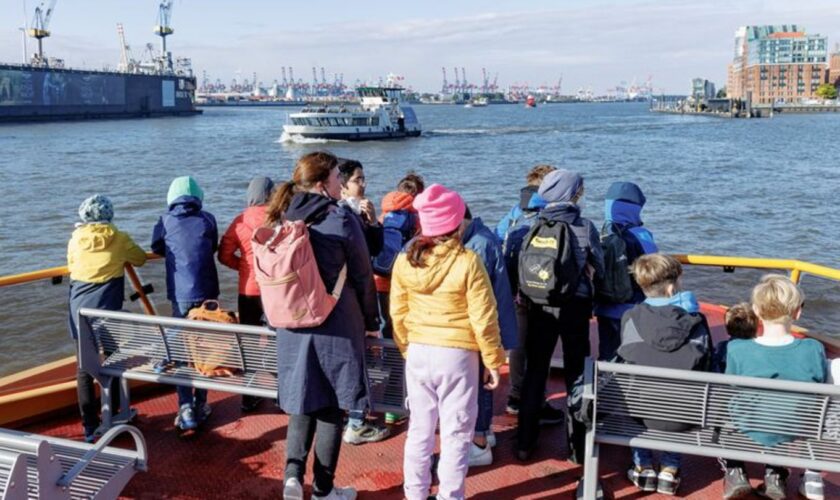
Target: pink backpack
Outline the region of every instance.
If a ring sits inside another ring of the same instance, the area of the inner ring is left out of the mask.
[[[255,276],[260,288],[262,305],[269,324],[277,328],[304,328],[317,326],[323,323],[334,308],[342,292],[346,279],[347,265],[343,265],[333,291],[328,293],[319,272],[311,244],[307,225],[302,221],[286,221],[274,228],[262,227],[257,229],[252,238]]]

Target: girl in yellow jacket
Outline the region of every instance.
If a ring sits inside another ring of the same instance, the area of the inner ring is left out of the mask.
[[[438,469],[439,484],[437,499],[464,499],[469,454],[477,413],[479,361],[485,365],[485,388],[494,390],[499,384],[499,368],[504,362],[493,289],[480,258],[460,243],[466,204],[458,194],[435,183],[416,197],[413,204],[419,215],[421,232],[398,257],[392,270],[390,302],[394,341],[406,359],[406,378],[409,408],[411,413],[404,454],[404,492],[407,500],[426,500],[431,484],[431,462],[435,444],[435,429],[440,420],[441,451]]]
[[[113,216],[113,205],[108,197],[101,195],[96,195],[86,199],[79,207],[80,222],[69,240],[67,257],[70,276],[69,325],[71,335],[74,340],[78,337],[78,312],[81,307],[111,310],[121,310],[124,300],[124,267],[126,263],[136,266],[144,265],[147,254],[127,234],[120,231],[111,223]],[[92,376],[79,370],[77,374],[77,392],[86,442],[95,441],[95,431],[99,425],[98,404],[95,396]],[[114,378],[111,385],[112,407],[119,407],[119,378]]]

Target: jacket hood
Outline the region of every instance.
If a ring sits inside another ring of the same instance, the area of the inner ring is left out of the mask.
[[[195,180],[190,176],[183,176],[174,179],[170,185],[167,196],[167,205],[170,206],[175,203],[176,199],[183,196],[192,196],[200,200],[203,200],[204,192]]]
[[[480,217],[476,217],[470,221],[461,239],[462,243],[466,244],[469,241],[475,236],[481,233],[490,238],[496,241],[495,233],[485,225]]]
[[[255,177],[250,181],[247,193],[247,206],[250,207],[264,204],[268,202],[274,188],[274,183],[269,177]]]
[[[461,243],[453,238],[444,243],[436,246],[427,255],[425,261],[426,265],[420,269],[412,266],[406,266],[407,271],[403,277],[405,286],[421,293],[429,293],[437,289],[448,275],[459,254],[465,251]]]
[[[614,223],[625,226],[642,226],[641,211],[647,200],[638,185],[630,182],[615,182],[608,189],[605,199],[605,221]]]
[[[636,306],[630,313],[635,324],[639,335],[645,343],[658,351],[671,352],[678,350],[688,342],[693,329],[704,320],[699,315],[693,314],[680,307],[672,305],[655,306],[647,303],[643,303]]]
[[[266,217],[266,205],[259,205],[257,206],[252,206],[245,209],[242,215],[243,223],[250,228],[255,229],[263,225],[264,225]]]
[[[381,206],[383,214],[393,211],[400,210],[414,210],[412,205],[414,198],[411,194],[397,191],[387,193],[382,201]]]
[[[681,291],[670,297],[664,298],[655,297],[646,299],[645,303],[654,306],[674,306],[682,309],[689,313],[696,313],[700,312],[699,302],[697,300],[693,292],[687,291]]]
[[[290,204],[285,214],[286,218],[290,220],[301,220],[308,224],[316,223],[323,219],[327,214],[331,207],[337,207],[337,201],[319,194],[304,192],[294,194]]]
[[[178,216],[185,216],[194,214],[201,211],[202,207],[202,200],[193,196],[186,195],[175,198],[169,205],[169,211],[171,215]]]
[[[607,200],[617,200],[629,202],[642,207],[646,204],[646,199],[640,187],[634,183],[630,182],[614,182],[608,189],[605,198]]]
[[[526,186],[520,190],[520,201],[519,206],[522,211],[538,211],[546,206],[546,202],[538,193],[538,186]]]
[[[116,234],[116,229],[111,223],[92,223],[83,225],[76,229],[73,236],[76,240],[79,248],[85,251],[93,252],[106,250],[114,239]]]

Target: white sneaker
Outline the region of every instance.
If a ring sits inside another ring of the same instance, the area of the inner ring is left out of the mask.
[[[321,500],[355,500],[357,496],[357,493],[355,489],[350,487],[342,488],[334,487],[328,495],[324,496],[313,495],[311,498]]]
[[[283,498],[285,500],[303,500],[303,488],[300,482],[297,478],[290,478],[284,483]]]
[[[471,443],[469,453],[469,461],[468,463],[469,467],[491,465],[493,461],[492,450],[489,444],[483,448],[479,447],[475,443]]]
[[[492,448],[495,448],[497,444],[496,436],[494,432],[492,430],[488,431],[487,431],[486,435],[487,445]]]
[[[818,472],[807,470],[802,474],[799,486],[799,494],[809,500],[824,500],[824,482],[821,474]]]

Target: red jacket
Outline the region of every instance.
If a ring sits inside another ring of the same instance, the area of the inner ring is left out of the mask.
[[[255,278],[253,267],[253,254],[251,246],[251,238],[255,229],[263,225],[265,221],[266,205],[260,205],[247,208],[233,220],[221,240],[218,255],[219,261],[224,265],[239,272],[239,294],[250,296],[260,296],[260,290]]]

